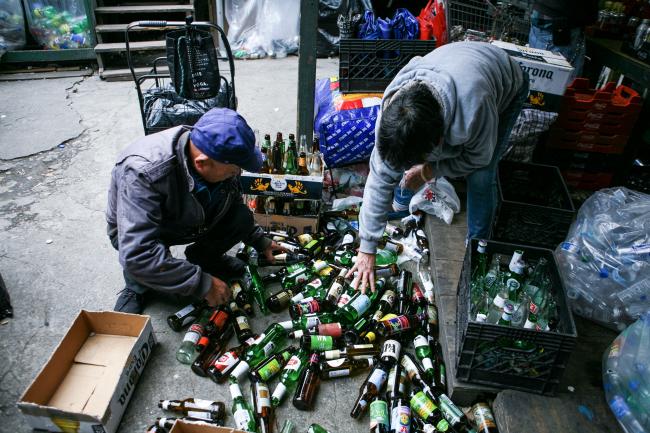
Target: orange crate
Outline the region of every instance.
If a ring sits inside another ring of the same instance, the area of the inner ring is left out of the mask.
[[[552,130],[546,143],[547,147],[552,148],[594,152],[612,154],[619,154],[623,152],[628,141],[629,136],[615,134],[607,135],[586,131],[569,131],[557,128]]]
[[[632,89],[626,86],[620,86],[616,87],[614,82],[609,82],[602,90],[591,89],[589,80],[585,78],[577,78],[566,90],[563,100],[563,106],[565,111],[593,112],[601,112],[613,114],[638,114],[642,106],[642,100],[638,93]]]
[[[592,173],[580,170],[563,170],[561,171],[567,185],[573,188],[588,190],[597,190],[609,187],[611,184],[615,173],[605,172]]]

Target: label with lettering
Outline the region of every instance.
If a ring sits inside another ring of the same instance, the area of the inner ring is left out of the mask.
[[[410,429],[410,423],[411,411],[409,406],[398,406],[392,409],[391,416],[391,431],[398,433],[409,433]]]
[[[372,373],[368,379],[368,382],[374,384],[377,389],[377,390],[381,390],[387,378],[387,373],[383,370],[380,368],[376,368]]]
[[[495,420],[491,410],[487,403],[476,403],[472,408],[472,412],[474,419],[479,431],[487,431],[490,429],[495,429],[497,428]]]
[[[421,419],[426,420],[432,415],[437,408],[433,402],[421,391],[420,391],[411,398],[410,403],[411,408],[416,412]]]
[[[387,430],[389,426],[388,407],[387,402],[382,400],[376,400],[371,403],[369,408],[370,424],[370,431],[379,424],[383,424]]]
[[[283,368],[280,363],[277,359],[274,359],[259,369],[258,373],[260,377],[263,381],[267,381]]]
[[[312,350],[321,351],[333,350],[333,338],[330,336],[323,336],[317,335],[315,336],[311,336],[310,342]]]
[[[361,294],[354,299],[350,304],[350,307],[357,311],[359,317],[363,315],[369,308],[371,304],[370,298],[366,294]]]

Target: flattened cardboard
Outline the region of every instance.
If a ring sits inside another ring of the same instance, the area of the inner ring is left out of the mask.
[[[149,317],[113,312],[91,312],[82,310],[61,342],[39,374],[22,396],[18,405],[32,428],[51,432],[72,431],[79,433],[115,433],[134,388],[155,344],[155,339]],[[124,335],[103,335],[107,332],[120,332]]]
[[[266,230],[274,231],[279,230],[285,231],[291,235],[306,233],[314,233],[318,231],[318,218],[301,217],[278,215],[271,215],[254,213],[254,219],[256,223]]]

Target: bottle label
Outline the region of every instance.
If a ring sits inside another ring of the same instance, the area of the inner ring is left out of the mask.
[[[374,384],[377,389],[377,390],[381,390],[382,387],[385,382],[387,377],[387,373],[383,370],[380,368],[376,368],[372,373],[368,379],[368,382]]]
[[[351,298],[351,295],[347,292],[343,292],[345,293],[342,293],[338,300],[337,305],[338,308],[340,308],[348,304]]]
[[[300,244],[304,246],[311,242],[313,239],[313,237],[309,234],[303,234],[298,236],[297,237],[297,238]]]
[[[424,420],[428,419],[434,412],[437,408],[433,402],[421,391],[420,391],[412,397],[410,401],[410,405],[413,410],[418,414],[418,416]]]
[[[448,421],[444,419],[442,419],[436,424],[435,428],[437,432],[444,432],[448,431],[450,427]]]
[[[284,368],[286,370],[290,370],[294,371],[299,369],[301,365],[301,360],[299,356],[297,355],[293,355],[289,360]]]
[[[429,357],[425,357],[421,359],[421,361],[426,372],[427,371],[434,369],[433,363],[431,359]]]
[[[361,294],[354,299],[350,304],[350,307],[357,311],[359,316],[362,316],[369,308],[371,304],[370,298],[366,294]]]
[[[334,282],[330,288],[328,292],[328,297],[338,299],[341,295],[343,288],[343,287],[340,283],[336,282]]]
[[[487,315],[482,313],[477,313],[475,321],[478,322],[482,323],[487,321]]]
[[[505,304],[505,299],[498,294],[497,294],[494,299],[492,303],[500,309],[504,309],[503,308]]]
[[[310,329],[316,327],[320,324],[320,320],[318,317],[314,316],[309,316],[311,317],[306,317],[305,323],[305,327],[306,329]]]
[[[395,292],[391,290],[386,290],[382,296],[380,300],[380,301],[384,301],[388,303],[389,305],[393,305],[395,300]]]
[[[346,369],[333,370],[328,372],[328,376],[329,378],[342,377],[350,376],[351,372],[349,368],[344,368]]]
[[[233,282],[231,286],[232,295],[233,299],[236,299],[243,290],[243,289],[240,283],[237,282]]]
[[[341,366],[347,360],[344,358],[340,358],[338,359],[330,360],[326,361],[326,364],[331,367],[333,368],[337,368]]]
[[[236,321],[240,330],[251,330],[250,325],[247,317],[243,315],[241,315],[236,317]]]
[[[292,292],[289,290],[284,290],[276,294],[276,299],[281,302],[288,299],[292,296]]]
[[[335,359],[340,358],[341,354],[341,351],[339,350],[330,350],[324,352],[325,359]]]
[[[371,403],[369,408],[370,426],[370,431],[379,424],[382,424],[388,428],[389,424],[388,411],[388,406],[386,401],[380,400],[376,400]]]
[[[383,345],[381,356],[381,358],[388,357],[393,358],[396,362],[399,360],[399,356],[401,348],[401,344],[395,340],[386,340]]]
[[[212,421],[212,415],[210,412],[200,411],[188,411],[186,416],[197,420]]]
[[[283,368],[280,363],[277,359],[273,359],[273,360],[266,364],[266,365],[259,369],[258,373],[262,381],[267,381],[278,372]]]
[[[175,313],[175,316],[179,319],[181,319],[193,312],[195,308],[193,304],[190,304],[182,309]]]
[[[514,291],[519,290],[520,286],[521,286],[519,282],[515,279],[513,278],[509,278],[506,282],[506,288],[507,286],[510,292]]]
[[[237,429],[244,431],[248,431],[251,420],[252,422],[249,411],[245,409],[237,409],[233,415]]]
[[[198,324],[193,324],[185,335],[183,341],[184,342],[190,341],[192,344],[196,344],[199,340],[202,335],[203,335],[204,329],[202,325]]]
[[[270,392],[268,387],[265,383],[261,382],[256,382],[255,385],[257,389],[257,397],[256,402],[257,402],[256,406],[259,412],[263,408],[267,407],[271,407]]]
[[[396,433],[409,433],[410,429],[410,420],[411,412],[410,407],[406,406],[398,406],[392,409],[391,416],[391,431],[394,431]]]
[[[461,422],[464,415],[462,411],[444,394],[442,394],[437,398],[439,398],[440,408],[446,420],[448,420],[453,426]]]
[[[213,364],[214,368],[222,373],[234,366],[238,362],[239,358],[234,354],[235,353],[231,351],[224,354],[217,359]]]
[[[531,323],[530,318],[527,318],[525,322],[524,327],[526,329],[538,329],[536,322],[532,322]]]
[[[268,342],[263,348],[264,356],[268,356],[273,353],[276,347],[274,342],[270,341],[272,342]]]
[[[319,351],[325,351],[333,349],[333,341],[332,337],[328,336],[323,336],[318,335],[314,336],[311,336],[311,340],[310,342],[312,350]]]
[[[322,281],[318,278],[311,281],[306,288],[307,290],[312,289],[316,290],[322,287],[323,285]]]
[[[301,302],[299,305],[302,314],[316,313],[320,311],[320,305],[318,301],[316,300],[311,300],[307,302]]]
[[[389,335],[400,332],[401,331],[406,330],[410,328],[410,324],[407,316],[402,315],[383,321],[383,322],[388,325]]]
[[[478,403],[472,408],[472,412],[477,426],[479,431],[486,431],[490,429],[496,429],[497,427],[491,410],[489,406],[485,403]]]
[[[421,347],[429,347],[428,342],[426,337],[422,335],[417,335],[415,339],[414,340],[414,346],[416,350]]]
[[[213,408],[214,402],[208,400],[195,398],[194,397],[193,402],[185,402],[184,404],[185,408],[191,409],[195,409],[212,410]]]

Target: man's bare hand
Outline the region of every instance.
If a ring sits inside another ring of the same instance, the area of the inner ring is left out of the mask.
[[[412,167],[405,172],[402,181],[402,185],[407,189],[412,191],[416,191],[420,189],[425,183],[421,173],[424,164],[419,164]]]
[[[268,248],[264,251],[265,258],[266,258],[268,262],[273,263],[275,262],[274,253],[279,252],[287,252],[286,248],[283,247],[279,245],[274,241],[272,241]]]
[[[355,289],[359,288],[360,291],[365,294],[368,285],[373,293],[375,290],[375,276],[374,272],[375,260],[375,254],[371,254],[359,252],[355,263],[346,276],[348,278],[353,275],[356,270],[357,275],[351,283],[351,287]]]
[[[228,302],[231,296],[231,290],[225,282],[218,278],[212,276],[212,284],[210,289],[205,297],[206,300],[210,306],[224,305]]]

